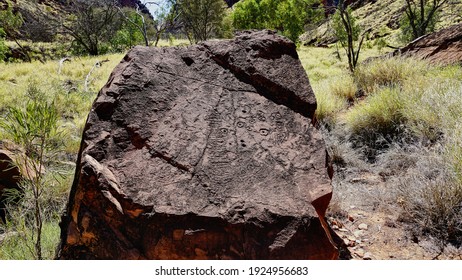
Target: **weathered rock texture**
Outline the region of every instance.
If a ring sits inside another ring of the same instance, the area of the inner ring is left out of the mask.
[[[421,37],[410,43],[410,44],[403,48],[394,52],[393,55],[410,55],[419,58],[428,60],[434,63],[443,64],[462,64],[462,23],[460,23],[431,34]]]
[[[267,31],[244,33],[229,41],[213,41],[186,48],[153,48],[137,47],[130,51],[115,70],[95,101],[86,126],[67,212],[62,221],[62,242],[59,255],[60,259],[336,259],[338,252],[323,218],[332,192],[326,164],[325,146],[320,134],[311,124],[316,102],[306,74],[300,63],[293,42]]]

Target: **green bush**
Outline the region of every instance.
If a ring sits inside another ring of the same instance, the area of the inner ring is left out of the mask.
[[[363,102],[350,109],[345,117],[348,129],[351,133],[351,141],[353,141],[356,147],[364,147],[363,152],[368,159],[373,160],[382,151],[388,148],[392,142],[404,136],[405,128],[405,120],[402,111],[404,107],[403,101],[400,95],[402,93],[396,88],[384,88],[366,98]]]
[[[30,84],[26,93],[27,101],[23,106],[8,107],[6,114],[1,121],[0,125],[6,136],[10,139],[25,152],[16,153],[14,164],[24,173],[19,183],[21,191],[11,193],[10,202],[7,206],[9,223],[17,230],[21,228],[23,237],[31,236],[24,241],[32,250],[34,259],[43,259],[43,226],[49,219],[45,209],[51,205],[45,204],[44,195],[51,182],[47,179],[46,174],[51,172],[51,161],[55,159],[62,143],[62,138],[58,134],[58,114],[54,102],[47,100],[47,96],[34,85]]]
[[[142,19],[135,11],[130,9],[126,9],[124,14],[127,18],[122,20],[120,26],[113,36],[110,39],[111,50],[117,52],[121,52],[126,50],[136,45],[144,45],[144,39],[143,35],[137,26],[142,26],[143,24]]]
[[[298,42],[298,38],[304,31],[304,26],[308,23],[318,21],[322,13],[320,9],[313,8],[320,3],[318,0],[244,0],[239,2],[234,6],[233,19],[233,24],[236,29],[275,29],[279,31],[294,42]]]
[[[0,62],[4,61],[6,57],[7,51],[8,53],[8,48],[5,43],[5,38],[6,34],[2,28],[0,28]]]
[[[426,34],[431,33],[435,31],[436,24],[440,17],[440,13],[443,8],[446,1],[448,0],[424,0],[418,1],[406,0],[405,12],[402,17],[400,25],[401,33],[400,38],[402,42],[407,43],[420,37]]]

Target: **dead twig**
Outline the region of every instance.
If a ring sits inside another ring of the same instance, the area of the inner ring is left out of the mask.
[[[62,69],[64,62],[69,61],[70,63],[71,59],[70,57],[66,57],[62,58],[59,62],[58,75],[61,74]]]
[[[91,75],[93,71],[97,68],[101,67],[103,63],[110,61],[108,60],[110,59],[106,59],[102,61],[100,61],[98,60],[93,66],[87,75],[85,81],[84,88],[85,92],[89,92],[88,87],[90,80]]]

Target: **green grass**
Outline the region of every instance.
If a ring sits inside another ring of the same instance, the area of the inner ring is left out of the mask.
[[[308,74],[318,102],[318,108],[316,114],[318,121],[328,129],[323,130],[329,144],[328,149],[338,161],[339,168],[347,168],[353,152],[369,165],[372,170],[384,169],[387,176],[399,176],[386,179],[396,181],[388,192],[396,194],[396,200],[400,209],[400,219],[406,222],[408,229],[416,236],[424,235],[429,236],[442,248],[449,243],[460,247],[462,243],[462,156],[462,126],[460,121],[462,114],[462,67],[457,65],[449,66],[432,65],[425,61],[408,58],[393,58],[373,60],[366,64],[361,64],[352,76],[348,73],[345,60],[339,61],[333,49],[314,49],[304,47],[299,50],[300,58]],[[366,49],[361,58],[374,56],[375,49]],[[344,149],[336,149],[339,147],[353,147]],[[399,157],[394,156],[398,152]]]
[[[402,112],[404,105],[400,97],[400,91],[395,88],[384,88],[371,96],[362,102],[358,104],[346,113],[345,118],[347,124],[351,132],[355,135],[362,137],[362,138],[378,134],[384,135],[396,133],[403,121],[403,112]]]
[[[343,100],[347,101],[347,102],[351,103],[356,99],[356,95],[358,91],[358,87],[355,82],[352,76],[350,75],[345,74],[333,78],[329,80],[330,87],[330,91],[335,95]]]
[[[82,128],[97,92],[106,82],[112,69],[119,63],[124,54],[114,54],[97,57],[80,57],[72,58],[71,62],[65,62],[63,66],[60,74],[58,74],[59,65],[58,61],[48,61],[45,63],[35,61],[31,63],[0,63],[0,112],[4,112],[6,107],[13,104],[22,104],[25,99],[25,95],[29,84],[33,84],[42,91],[46,92],[49,98],[55,99],[60,118],[59,122],[64,131],[64,135],[68,138],[66,150],[68,153],[76,154],[79,146]],[[106,59],[110,60],[102,64],[102,66],[93,71],[89,83],[89,92],[85,91],[84,86],[85,80],[87,75],[97,61],[107,60]]]
[[[301,62],[308,75],[312,87],[316,96],[318,105],[316,116],[317,120],[326,123],[332,124],[337,122],[337,115],[341,114],[347,107],[348,103],[354,100],[358,88],[348,70],[348,63],[343,48],[337,49],[335,45],[327,48],[319,48],[302,46],[298,48],[298,54]],[[372,56],[378,56],[380,52],[377,48],[365,48],[360,55],[360,61]]]
[[[80,144],[83,128],[88,114],[97,92],[106,82],[110,73],[122,58],[124,54],[113,54],[97,57],[76,57],[64,64],[61,73],[58,73],[59,63],[55,61],[24,63],[0,63],[0,113],[4,119],[9,107],[24,108],[35,91],[30,91],[32,86],[42,93],[42,97],[51,102],[52,100],[58,114],[58,128],[59,134],[54,135],[52,141],[65,143],[64,148],[53,152],[53,157],[46,165],[43,191],[40,200],[45,221],[42,236],[43,259],[53,258],[59,239],[59,228],[58,223],[66,202],[74,173],[76,159]],[[32,207],[30,203],[34,199],[26,192],[26,198],[22,199],[20,204],[10,206],[6,229],[7,237],[0,246],[0,259],[35,259],[33,248],[34,238],[30,225],[32,220],[29,213]],[[110,60],[93,71],[89,83],[88,92],[84,87],[85,80],[87,75],[97,61],[106,60]],[[0,140],[15,140],[12,136],[4,130],[0,130]]]
[[[6,237],[0,244],[0,260],[28,260],[35,259],[33,248],[34,248],[33,237],[29,230],[17,228],[14,230],[10,230],[6,232]],[[43,228],[42,237],[43,259],[52,259],[54,258],[60,234],[59,220],[52,220],[44,223]]]
[[[359,88],[363,89],[367,94],[374,91],[381,87],[398,87],[403,85],[407,81],[413,81],[420,76],[424,76],[426,73],[429,66],[423,61],[407,58],[395,57],[397,58],[377,59],[367,64],[361,65],[355,70],[355,79]]]

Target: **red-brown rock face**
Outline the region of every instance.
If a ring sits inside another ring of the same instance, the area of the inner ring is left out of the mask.
[[[462,23],[461,23],[422,37],[412,42],[407,46],[394,52],[393,55],[411,55],[423,59],[427,59],[433,63],[444,64],[462,64]]]
[[[291,41],[267,31],[240,34],[235,40],[208,42],[186,48],[153,48],[137,47],[130,51],[113,73],[95,101],[86,126],[67,212],[62,221],[62,242],[58,258],[63,259],[337,259],[338,252],[323,218],[332,192],[327,170],[325,147],[320,134],[311,124],[316,102],[306,74],[298,59],[295,46]]]

